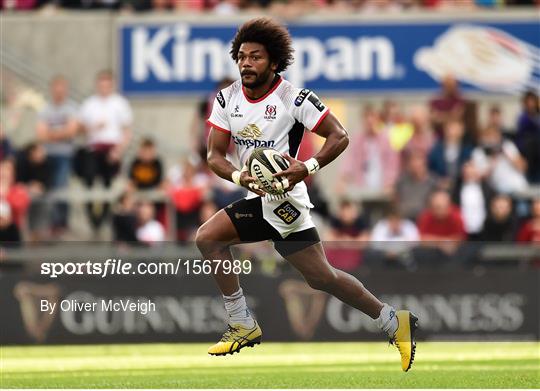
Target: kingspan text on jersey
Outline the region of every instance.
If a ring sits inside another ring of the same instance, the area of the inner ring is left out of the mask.
[[[249,147],[256,147],[254,148],[263,147],[274,148],[275,142],[274,140],[260,140],[246,139],[240,138],[236,136],[232,136],[233,142],[237,145],[239,145]]]

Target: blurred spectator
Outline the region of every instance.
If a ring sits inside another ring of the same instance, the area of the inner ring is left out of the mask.
[[[351,245],[346,242],[353,241],[367,241],[369,238],[368,225],[364,218],[361,216],[358,205],[354,202],[345,199],[340,202],[337,215],[331,218],[331,227],[327,235],[327,241],[333,241],[327,248],[326,252],[330,263],[334,266],[344,270],[354,270],[361,264],[361,251],[358,245]]]
[[[497,195],[490,202],[489,214],[484,224],[481,237],[483,241],[494,242],[509,242],[514,241],[517,230],[517,220],[513,212],[512,201],[510,197],[506,195]]]
[[[141,141],[135,160],[131,164],[129,171],[129,177],[133,186],[139,190],[145,190],[155,188],[161,185],[163,175],[163,171],[161,159],[157,155],[156,148],[153,140],[149,138],[146,138]]]
[[[12,246],[16,245],[21,242],[21,237],[19,229],[12,219],[11,207],[6,201],[0,200],[0,246]]]
[[[136,233],[137,221],[135,196],[130,192],[124,192],[120,197],[117,203],[113,209],[113,215],[112,219],[114,240],[118,242],[128,243],[133,243],[137,241]]]
[[[386,261],[391,264],[397,263],[407,266],[411,261],[409,250],[416,245],[420,238],[418,230],[415,224],[411,220],[403,219],[397,208],[392,208],[384,219],[376,223],[372,231],[371,238],[371,247],[381,251],[384,255]]]
[[[38,0],[1,0],[1,9],[8,10],[29,10],[35,8],[38,4]]]
[[[396,185],[395,196],[399,206],[402,215],[410,219],[415,220],[428,202],[430,194],[436,189],[436,178],[429,173],[427,166],[426,158],[421,154],[411,154],[407,160],[407,167],[400,177]]]
[[[60,0],[61,6],[65,8],[86,9],[109,9],[116,10],[120,8],[121,2],[120,0]]]
[[[351,145],[348,149],[341,168],[341,182],[339,185],[340,191],[351,186],[355,186],[368,189],[372,191],[391,191],[399,173],[399,162],[400,158],[398,153],[392,149],[387,134],[380,129],[380,121],[375,111],[371,107],[367,107],[363,114],[363,129],[352,137]]]
[[[106,189],[110,187],[113,179],[119,171],[121,158],[131,138],[132,111],[128,101],[122,96],[115,92],[115,85],[113,73],[107,70],[99,72],[96,81],[96,94],[86,99],[82,105],[80,113],[80,119],[88,138],[88,153],[85,158],[83,173],[86,186],[92,187],[96,178],[100,176]],[[93,228],[97,231],[108,214],[110,207],[108,203],[95,205],[97,204],[87,203],[87,211]]]
[[[181,167],[175,167],[170,175],[170,190],[171,198],[176,210],[177,238],[180,241],[184,241],[189,240],[199,225],[199,217],[204,198],[208,191],[210,183],[210,177],[199,164],[199,168],[191,161],[187,159],[183,161]]]
[[[25,186],[15,181],[15,168],[14,163],[10,160],[5,160],[0,163],[0,200],[3,200],[9,204],[11,212],[12,219],[20,229],[25,223],[26,214],[30,201],[30,197]]]
[[[410,140],[414,132],[413,125],[406,120],[400,107],[395,101],[389,100],[383,103],[383,109],[381,113],[381,116],[383,131],[387,133],[392,148],[397,151],[401,151]]]
[[[218,15],[229,16],[235,15],[239,10],[239,8],[241,1],[239,0],[219,0],[218,4],[214,5],[213,12]]]
[[[5,135],[3,126],[0,122],[0,162],[6,159],[9,159],[13,157],[14,153],[12,146],[9,140]]]
[[[524,223],[520,229],[518,233],[517,240],[520,242],[535,242],[540,243],[540,198],[536,198],[532,203],[532,208],[531,219]]]
[[[488,211],[490,201],[494,194],[493,190],[489,184],[483,180],[475,165],[470,161],[463,165],[461,174],[453,189],[452,199],[454,203],[460,207],[465,229],[469,240],[480,240],[481,234]]]
[[[158,242],[163,242],[165,239],[165,231],[163,225],[155,219],[155,212],[154,205],[148,201],[142,201],[137,208],[137,217],[138,227],[136,231],[136,237],[139,242],[150,245],[154,244]]]
[[[462,120],[465,107],[465,100],[463,99],[459,90],[457,81],[452,75],[448,75],[441,80],[441,94],[430,101],[431,119],[433,128],[438,136],[442,138],[445,125],[447,122],[455,120],[460,121]]]
[[[503,122],[503,117],[502,113],[501,108],[498,104],[495,104],[490,107],[488,114],[488,117],[486,123],[486,127],[494,127],[500,130],[502,134],[509,137],[514,132],[510,129],[506,128]]]
[[[51,178],[50,164],[47,157],[45,148],[41,144],[33,143],[27,147],[17,161],[16,170],[16,174],[17,182],[25,184],[29,192],[31,199],[28,216],[28,226],[32,242],[33,241],[45,240],[49,232],[51,208],[49,203],[45,196],[47,191],[50,187],[52,176]]]
[[[474,163],[483,177],[487,178],[489,183],[497,193],[513,194],[525,191],[528,186],[524,173],[526,167],[526,163],[512,141],[503,139],[500,129],[493,127],[489,127],[482,132],[479,141],[479,146],[475,148],[472,156]]]
[[[217,93],[221,90],[229,86],[233,81],[232,79],[225,78],[219,82],[215,90],[202,99],[197,105],[197,109],[191,123],[191,127],[190,131],[191,137],[191,144],[193,151],[198,154],[203,162],[206,162],[207,146],[207,141],[211,127],[207,124],[206,120],[209,118]]]
[[[340,202],[337,215],[331,218],[331,229],[328,235],[328,240],[335,240],[333,241],[345,240],[349,241],[352,240],[360,241],[369,239],[368,225],[364,218],[361,216],[359,208],[355,202],[345,199]]]
[[[71,173],[71,161],[74,150],[73,142],[78,129],[77,114],[77,107],[75,103],[68,99],[68,92],[69,86],[67,80],[62,76],[55,76],[50,83],[50,94],[51,100],[39,115],[39,119],[37,123],[36,130],[38,140],[44,144],[46,149],[50,167],[51,181],[51,188],[56,189],[62,189],[66,187]],[[53,206],[53,211],[52,222],[54,230],[61,230],[67,228],[68,210],[68,204],[64,201],[60,201]]]
[[[427,157],[433,146],[434,142],[433,130],[432,129],[429,122],[429,114],[426,108],[422,106],[417,106],[412,108],[411,113],[410,120],[413,128],[413,132],[411,137],[403,149],[403,157],[415,155],[420,155]]]
[[[435,144],[429,155],[429,161],[428,165],[431,172],[435,174],[442,179],[442,184],[449,189],[461,171],[461,167],[466,161],[470,159],[473,148],[463,141],[464,129],[463,123],[458,120],[450,120],[444,126],[444,137]]]
[[[517,130],[515,139],[519,149],[528,163],[527,177],[531,183],[540,183],[540,100],[536,93],[529,91],[523,96],[523,110],[518,119],[517,124]]]
[[[453,253],[461,241],[465,239],[466,235],[463,221],[459,210],[456,206],[452,204],[450,196],[446,191],[439,190],[432,194],[430,199],[429,206],[418,218],[418,228],[420,232],[422,241],[426,242],[427,245],[438,248],[446,253]]]

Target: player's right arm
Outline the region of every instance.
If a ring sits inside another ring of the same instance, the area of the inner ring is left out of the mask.
[[[212,171],[222,178],[236,183],[261,196],[266,194],[258,188],[252,186],[256,184],[256,179],[250,176],[247,170],[243,170],[239,171],[226,157],[226,155],[230,140],[230,133],[224,132],[211,127],[208,142],[207,162]],[[233,175],[234,173],[240,171],[238,182],[235,182]]]

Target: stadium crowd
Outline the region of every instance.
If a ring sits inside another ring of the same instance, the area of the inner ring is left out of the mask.
[[[540,242],[540,198],[530,190],[540,185],[540,104],[538,95],[531,91],[523,94],[521,112],[512,129],[505,129],[503,107],[492,105],[486,123],[478,123],[476,103],[462,94],[455,79],[448,75],[441,84],[441,92],[424,105],[413,107],[406,112],[395,102],[387,99],[381,107],[364,105],[358,131],[352,132],[349,148],[337,163],[340,167],[332,197],[338,200],[335,208],[325,197],[314,176],[306,178],[316,217],[324,239],[338,244],[328,250],[330,259],[344,269],[357,267],[362,261],[358,242],[391,264],[407,265],[414,242],[420,242],[429,256],[447,257],[463,249],[460,243],[480,241],[505,242]],[[213,101],[213,93],[201,101],[192,124],[191,153],[167,168],[157,145],[152,137],[138,137],[134,159],[126,161],[126,150],[135,143],[132,130],[133,116],[129,101],[115,90],[114,75],[109,71],[101,71],[96,78],[95,93],[78,105],[69,98],[69,84],[63,76],[56,76],[50,83],[50,97],[35,126],[36,140],[20,150],[14,149],[2,125],[0,133],[0,239],[4,245],[62,239],[69,233],[70,193],[75,180],[91,194],[98,181],[109,196],[111,187],[119,178],[125,185],[119,199],[88,196],[84,211],[97,239],[104,224],[111,228],[114,242],[153,244],[173,237],[181,244],[193,239],[198,226],[218,210],[244,195],[243,189],[212,174],[205,163],[206,140],[209,130],[205,122]],[[314,135],[307,132],[300,149],[299,160],[306,160],[316,152]],[[359,196],[367,191],[379,195],[376,199],[362,203]],[[83,135],[83,146],[75,141]],[[369,262],[369,251],[364,259]]]
[[[287,17],[294,17],[302,14],[316,12],[355,12],[368,14],[373,13],[387,12],[391,13],[422,8],[439,11],[460,10],[466,11],[477,8],[495,8],[505,6],[527,6],[540,5],[540,0],[1,0],[2,9],[22,11],[36,9],[98,9],[119,10],[123,12],[166,12],[170,11],[181,12],[211,12],[222,15],[232,15],[239,11],[255,11],[263,9],[267,12],[278,14]]]

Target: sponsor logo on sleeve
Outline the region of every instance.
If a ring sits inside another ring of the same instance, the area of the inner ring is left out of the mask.
[[[225,108],[225,100],[221,91],[216,95],[216,99],[222,108]]]
[[[310,94],[309,98],[308,96],[308,101],[310,101],[315,107],[318,111],[322,112],[325,108],[324,104],[323,104],[315,94]]]
[[[308,96],[311,91],[308,89],[302,89],[299,94],[296,98],[294,102],[295,105],[299,107],[303,102],[307,96]]]
[[[289,201],[286,201],[273,210],[274,214],[275,214],[285,223],[289,225],[293,223],[297,220],[300,215],[300,211],[293,206]]]

